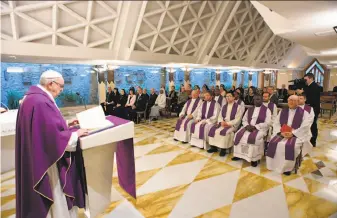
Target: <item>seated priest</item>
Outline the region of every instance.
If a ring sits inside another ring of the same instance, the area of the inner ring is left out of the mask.
[[[218,116],[220,109],[220,105],[214,100],[212,100],[212,96],[210,90],[209,92],[208,90],[204,92],[204,101],[200,107],[198,108],[198,112],[197,117],[195,121],[191,126],[191,139],[190,144],[197,147],[206,149],[207,150],[209,146],[208,143],[208,133],[210,128],[215,124],[216,124]]]
[[[166,106],[166,98],[165,89],[161,88],[160,91],[160,93],[156,99],[155,104],[155,105],[151,107],[150,113],[149,118],[155,120],[160,116],[160,110],[164,109]]]
[[[242,117],[245,111],[245,105],[241,98],[240,99],[241,93],[240,93],[237,91],[232,92],[234,93],[235,103],[236,103],[240,106],[242,113]]]
[[[173,112],[176,112],[177,114],[178,117],[180,113],[185,104],[188,100],[189,96],[188,98],[188,93],[186,92],[184,87],[181,87],[181,91],[178,96],[177,104],[175,108],[172,108]]]
[[[271,112],[267,107],[263,105],[262,96],[256,94],[253,99],[254,107],[248,109],[244,116],[242,121],[243,127],[235,134],[234,141],[234,152],[232,160],[235,161],[242,159],[252,163],[250,164],[254,167],[256,167],[259,160],[263,157],[264,153],[264,138],[268,133],[269,127],[271,124]]]
[[[215,88],[214,93],[214,99],[218,104],[219,102],[220,108],[227,103],[226,100],[226,98],[221,95],[220,94],[220,90],[219,88]]]
[[[232,92],[228,92],[226,95],[227,104],[223,106],[220,113],[218,117],[218,124],[213,125],[209,132],[208,137],[209,143],[211,148],[206,152],[211,153],[215,153],[220,147],[220,156],[226,156],[226,149],[231,148],[233,145],[234,133],[238,128],[240,124],[242,117],[242,107],[238,106],[240,105],[234,101],[234,95]]]
[[[277,114],[277,105],[272,102],[270,102],[270,93],[268,92],[264,92],[263,95],[263,105],[267,107],[270,110],[271,114],[271,122],[273,125],[275,118],[276,120]],[[272,134],[272,125],[270,125],[267,137],[267,142],[269,142]]]
[[[306,138],[312,122],[309,118],[309,113],[304,110],[298,106],[299,101],[297,95],[291,95],[288,99],[288,107],[281,110],[274,122],[273,129],[273,136],[270,141],[268,145],[266,161],[268,170],[273,170],[279,173],[283,173],[286,175],[290,175],[292,170],[294,169],[296,159],[300,153],[304,143],[307,139]]]
[[[300,107],[305,110],[305,111],[309,113],[309,119],[311,124],[309,125],[311,126],[313,122],[315,116],[313,108],[310,106],[305,104],[306,100],[306,96],[305,93],[303,93],[299,95],[299,107]],[[311,129],[309,129],[309,130],[306,137],[305,138],[310,140],[308,140],[304,141],[304,144],[302,150],[302,154],[303,158],[306,154],[310,154],[312,150],[312,146],[313,147],[310,141],[311,137],[312,137]]]
[[[176,124],[176,126],[174,134],[174,140],[176,141],[180,141],[184,143],[186,143],[190,141],[191,134],[190,133],[191,126],[194,121],[194,119],[196,119],[198,113],[198,109],[201,105],[202,104],[202,100],[198,97],[198,95],[197,91],[193,90],[192,93],[192,99],[188,100],[185,104],[180,114],[179,113],[179,118]]]

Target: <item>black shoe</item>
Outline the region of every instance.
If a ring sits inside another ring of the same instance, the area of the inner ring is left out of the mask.
[[[210,146],[212,147],[208,150],[207,151],[208,153],[212,153],[217,152],[217,148],[213,146]]]
[[[189,142],[182,142],[182,144],[187,144]]]
[[[174,139],[174,141],[179,141],[176,139]]]
[[[224,157],[226,154],[226,150],[225,149],[221,149],[219,156],[222,157]]]
[[[313,146],[314,147],[316,147],[316,141],[311,139],[310,142]]]
[[[234,157],[230,160],[235,161],[237,161],[241,159],[242,158]]]
[[[258,163],[257,161],[252,161],[251,164],[252,167],[257,167]]]
[[[287,171],[287,172],[282,173],[287,176],[290,176],[291,175],[291,171]]]

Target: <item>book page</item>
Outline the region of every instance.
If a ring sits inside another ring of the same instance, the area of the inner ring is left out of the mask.
[[[113,125],[110,121],[106,120],[104,112],[101,106],[97,106],[97,107],[92,108],[81,112],[77,114],[76,115],[77,118],[79,122],[80,128],[85,129],[94,130],[102,128],[105,128],[109,126],[113,126]]]

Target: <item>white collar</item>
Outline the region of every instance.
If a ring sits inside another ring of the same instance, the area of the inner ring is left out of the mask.
[[[302,105],[299,105],[299,108],[300,106],[303,110],[305,105],[306,104]]]
[[[52,95],[49,91],[39,84],[37,84],[37,88],[38,87],[47,94],[54,103],[55,103],[55,100]]]

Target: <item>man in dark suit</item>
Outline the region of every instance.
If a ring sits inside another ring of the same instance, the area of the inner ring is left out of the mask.
[[[147,102],[149,99],[149,95],[147,93],[147,89],[144,88],[143,91],[144,96],[145,96]]]
[[[274,92],[274,87],[270,86],[267,88],[267,90],[270,95],[270,102],[274,103],[274,104],[278,105],[278,98]]]
[[[101,103],[101,105],[106,116],[107,115],[111,115],[113,110],[113,106],[114,92],[113,94],[112,89],[109,85],[108,87],[108,92],[106,94],[106,98],[105,102]]]
[[[129,114],[130,120],[135,121],[136,121],[137,112],[140,111],[144,111],[146,107],[147,99],[143,92],[142,88],[138,87],[137,91],[138,93],[136,97],[136,101],[134,107],[133,105],[132,109]]]
[[[283,102],[286,103],[288,98],[288,89],[287,91],[286,86],[287,85],[283,84],[281,89],[278,90],[278,95],[279,99],[283,99]]]
[[[319,82],[317,82],[318,87],[319,85],[320,92],[323,92],[323,88]]]
[[[306,86],[301,90],[297,90],[296,92],[300,94],[304,92],[307,96],[306,100],[306,104],[307,104],[313,108],[315,115],[313,123],[311,127],[312,137],[310,141],[313,146],[315,147],[316,145],[316,141],[318,133],[317,124],[317,119],[320,112],[320,88],[316,82],[315,84],[315,79],[313,73],[309,73],[304,76],[304,78],[306,82]]]
[[[333,92],[337,92],[337,87],[336,85],[333,89]]]
[[[148,106],[146,116],[148,118],[150,112],[150,108],[154,105],[158,95],[155,93],[155,89],[153,88],[151,88],[151,93],[149,97],[148,104]]]

